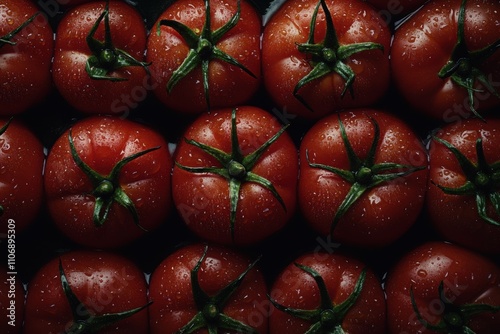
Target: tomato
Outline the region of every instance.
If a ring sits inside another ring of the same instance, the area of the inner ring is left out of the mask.
[[[222,109],[201,115],[189,125],[177,146],[172,177],[172,187],[174,203],[184,222],[190,230],[203,239],[225,244],[238,245],[251,245],[264,240],[284,227],[294,214],[296,203],[296,189],[298,174],[298,156],[296,147],[285,127],[280,125],[277,119],[265,110],[251,106],[241,106],[233,109]]]
[[[476,118],[453,123],[445,125],[435,133],[429,147],[430,173],[426,204],[428,215],[434,228],[447,240],[478,251],[496,254],[500,254],[500,204],[499,200],[500,192],[500,154],[498,150],[500,143],[500,119],[487,117],[485,122]]]
[[[2,265],[0,268],[0,313],[4,316],[0,325],[1,332],[7,334],[17,334],[21,333],[24,315],[25,289],[15,271],[8,270],[8,267]]]
[[[286,266],[277,277],[273,283],[270,294],[273,305],[269,320],[271,334],[287,333],[291,334],[308,333],[385,333],[386,321],[386,308],[384,294],[379,277],[361,261],[349,255],[338,253],[330,253],[323,251],[305,253]]]
[[[98,334],[113,333],[148,334],[148,310],[147,283],[144,273],[135,263],[125,257],[111,252],[84,250],[72,250],[50,260],[39,268],[29,283],[26,304],[24,330],[25,334],[40,333],[54,334],[59,333],[94,333]]]
[[[390,81],[389,60],[391,33],[383,19],[372,6],[361,1],[341,0],[307,0],[291,0],[283,3],[265,25],[262,40],[263,77],[266,90],[277,107],[291,114],[308,119],[318,119],[337,110],[345,108],[364,107],[378,102],[388,90]]]
[[[498,47],[498,22],[500,18],[500,2],[496,1],[468,0],[440,0],[428,2],[395,31],[391,52],[391,64],[395,84],[403,98],[419,113],[428,117],[449,122],[480,115],[491,108],[500,105],[500,97],[498,87],[500,79],[500,53],[496,51]]]
[[[306,221],[314,230],[325,236],[331,236],[339,242],[363,248],[388,246],[399,238],[416,222],[423,208],[427,181],[427,155],[422,141],[408,124],[388,112],[374,109],[356,109],[328,116],[316,122],[305,134],[300,145],[300,175],[298,185],[298,203]]]
[[[7,238],[15,238],[16,234],[25,231],[37,218],[41,211],[43,203],[43,171],[45,159],[44,149],[41,142],[31,129],[22,120],[1,118],[0,124],[0,233]]]
[[[205,245],[196,243],[182,246],[163,260],[154,270],[151,276],[149,294],[152,303],[150,307],[150,321],[151,333],[210,333],[267,333],[269,304],[267,298],[267,286],[263,275],[257,265],[257,260],[250,262],[246,255],[233,249],[218,245]]]
[[[220,0],[178,0],[172,2],[158,18],[149,35],[147,49],[147,61],[151,63],[154,94],[168,108],[178,113],[198,114],[207,110],[234,106],[246,103],[254,96],[260,85],[261,68],[260,41],[262,24],[261,17],[254,7],[244,0],[227,2]]]
[[[153,128],[137,122],[112,116],[91,116],[80,120],[75,123],[57,139],[48,154],[44,178],[48,209],[53,222],[66,236],[80,244],[92,247],[105,248],[122,247],[161,225],[169,215],[171,206],[171,178],[172,160],[167,143],[160,133]]]
[[[6,116],[17,115],[42,102],[52,90],[51,64],[54,48],[53,30],[48,20],[33,1],[25,0],[3,0],[0,6],[0,53],[0,81],[2,85],[0,92],[0,105],[1,103],[0,115]]]
[[[53,80],[63,98],[75,109],[86,114],[125,114],[137,107],[139,103],[146,99],[149,90],[148,71],[148,64],[144,63],[147,35],[146,26],[139,12],[133,7],[122,1],[93,1],[73,8],[66,13],[58,24],[57,28],[54,59],[53,64]]]
[[[394,266],[388,271],[386,285],[389,333],[497,333],[500,323],[500,268],[487,258],[464,248],[448,243],[440,241],[428,241],[405,253]]]

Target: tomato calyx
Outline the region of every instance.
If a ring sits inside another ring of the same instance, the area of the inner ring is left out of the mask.
[[[253,152],[245,156],[242,154],[237,134],[236,117],[236,109],[233,109],[231,116],[231,152],[227,153],[218,149],[191,139],[183,138],[187,143],[199,148],[216,159],[223,167],[189,167],[175,162],[176,166],[186,171],[193,173],[212,173],[220,176],[228,180],[229,186],[230,212],[230,229],[232,240],[234,240],[235,224],[240,191],[242,183],[251,182],[256,183],[270,191],[279,202],[285,211],[287,210],[284,202],[272,183],[267,179],[252,172],[252,169],[271,144],[275,142],[287,128],[288,124],[283,127],[274,135],[270,138],[261,146]]]
[[[374,137],[367,155],[365,159],[360,158],[353,149],[347,136],[345,128],[339,114],[338,118],[340,129],[341,137],[345,146],[350,166],[350,170],[345,170],[323,164],[313,163],[309,158],[308,152],[306,149],[306,158],[308,163],[311,168],[319,168],[336,174],[352,185],[343,201],[338,208],[334,216],[330,229],[330,234],[333,234],[335,228],[341,218],[349,209],[366,191],[386,182],[401,178],[417,171],[425,169],[427,166],[419,166],[407,165],[389,162],[375,163],[375,157],[380,138],[380,131],[379,126],[375,119],[368,115],[369,118],[374,128]]]
[[[500,38],[494,43],[482,49],[474,51],[469,51],[466,45],[464,27],[465,23],[465,10],[466,0],[462,0],[458,17],[458,33],[457,42],[452,52],[450,59],[442,68],[437,75],[442,79],[449,77],[455,83],[468,91],[469,105],[471,110],[476,117],[484,120],[474,107],[474,93],[483,91],[474,88],[474,84],[477,80],[486,87],[487,90],[498,98],[500,98],[500,94],[489,81],[485,74],[478,68],[484,61],[500,49]]]
[[[93,216],[93,223],[98,227],[104,225],[112,205],[115,202],[124,207],[130,212],[133,217],[135,224],[144,231],[148,231],[139,224],[139,218],[133,202],[123,190],[119,182],[119,178],[121,170],[127,163],[161,147],[158,146],[141,151],[126,157],[121,160],[116,164],[108,175],[102,175],[98,173],[85,163],[80,157],[74,145],[71,128],[68,135],[70,149],[72,157],[77,166],[82,170],[92,183],[94,188],[91,194],[95,197],[95,204]]]
[[[18,27],[13,30],[7,34],[3,36],[0,36],[0,48],[5,45],[7,44],[13,46],[17,44],[17,43],[11,40],[23,29],[27,26],[34,21],[34,19],[42,12],[37,12],[29,18]]]
[[[91,78],[96,80],[125,81],[129,79],[123,77],[111,76],[109,73],[124,67],[135,66],[139,66],[143,67],[148,75],[150,74],[148,67],[151,63],[142,62],[135,59],[135,58],[125,51],[117,48],[113,45],[109,20],[109,0],[106,3],[106,7],[93,26],[86,39],[87,43],[92,54],[87,60],[86,65],[86,71]],[[94,36],[102,20],[104,20],[105,30],[105,37],[104,41],[97,40]]]
[[[463,185],[457,188],[446,187],[433,183],[446,194],[464,196],[471,195],[475,196],[479,216],[486,222],[495,226],[500,226],[500,222],[488,216],[486,212],[486,205],[489,198],[497,214],[500,215],[500,160],[490,165],[486,159],[481,138],[476,139],[476,145],[477,165],[471,161],[458,149],[450,143],[434,135],[433,139],[443,145],[452,152],[459,164],[467,180]]]
[[[349,57],[360,52],[370,50],[379,49],[383,51],[383,45],[372,42],[365,42],[342,45],[339,43],[331,14],[324,0],[320,0],[315,8],[310,24],[310,30],[307,42],[298,44],[297,47],[300,52],[310,55],[312,70],[298,82],[294,89],[293,94],[304,106],[313,111],[305,99],[299,95],[299,91],[303,86],[315,80],[323,77],[331,73],[338,73],[345,81],[345,85],[340,97],[343,97],[348,89],[351,96],[354,97],[353,83],[355,79],[355,72],[345,62]],[[324,12],[326,24],[326,32],[324,40],[316,44],[314,38],[316,21],[320,5]]]
[[[416,303],[413,289],[413,285],[410,289],[411,304],[419,322],[426,328],[430,330],[442,333],[457,333],[472,334],[476,333],[468,326],[469,319],[475,315],[487,312],[490,313],[495,313],[500,311],[500,306],[496,306],[485,304],[473,304],[455,305],[450,299],[446,297],[444,290],[444,284],[442,280],[438,286],[439,300],[441,307],[441,319],[437,324],[433,324],[424,319]]]
[[[208,246],[205,246],[202,255],[191,272],[191,281],[193,298],[198,309],[198,313],[184,326],[176,333],[181,334],[188,334],[193,333],[202,328],[207,328],[208,333],[218,333],[218,329],[234,330],[239,333],[257,334],[258,333],[255,329],[244,323],[228,316],[222,311],[226,303],[241,284],[247,274],[256,264],[260,259],[260,257],[248,266],[238,277],[223,288],[214,295],[210,296],[204,292],[199,283],[198,275],[201,265],[205,259],[208,251]]]
[[[208,108],[210,108],[209,85],[208,73],[209,71],[209,64],[212,59],[217,59],[235,66],[242,70],[254,78],[258,78],[254,74],[236,59],[219,49],[216,45],[220,39],[238,23],[241,11],[240,0],[237,1],[237,10],[230,20],[217,30],[212,31],[211,27],[210,4],[210,0],[205,0],[205,21],[202,29],[199,34],[180,22],[173,20],[165,19],[158,21],[157,30],[158,37],[162,31],[160,29],[162,25],[170,27],[176,31],[184,40],[190,49],[188,54],[182,63],[173,73],[167,84],[167,91],[170,93],[177,83],[185,77],[194,69],[201,66],[202,71],[205,100]]]
[[[277,309],[290,315],[310,322],[311,324],[306,333],[315,334],[326,333],[337,334],[344,333],[342,326],[343,320],[349,311],[356,302],[363,288],[366,276],[366,268],[364,268],[356,282],[352,293],[341,304],[334,305],[329,295],[325,282],[319,273],[313,269],[307,266],[298,263],[294,263],[295,266],[309,274],[315,281],[318,287],[320,296],[320,305],[317,309],[311,310],[290,308],[282,305],[273,299],[269,297],[270,301]]]
[[[146,305],[136,308],[121,312],[113,313],[108,313],[100,315],[96,315],[83,304],[73,292],[64,272],[61,259],[59,259],[59,271],[61,283],[63,290],[72,312],[73,322],[69,328],[65,329],[64,334],[90,334],[99,332],[102,329],[110,325],[135,314],[148,307],[153,302],[148,302]]]

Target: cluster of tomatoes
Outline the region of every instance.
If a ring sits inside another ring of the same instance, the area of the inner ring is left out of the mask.
[[[284,0],[280,1],[236,0],[137,0],[0,0],[0,230],[2,247],[0,297],[1,333],[405,333],[498,333],[500,319],[500,120],[494,112],[500,105],[500,1],[469,0]]]

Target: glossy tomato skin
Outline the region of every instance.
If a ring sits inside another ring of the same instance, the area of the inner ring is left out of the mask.
[[[42,333],[53,334],[60,333],[70,328],[73,323],[72,310],[62,287],[59,265],[60,260],[65,275],[71,290],[82,304],[76,312],[82,313],[85,307],[94,317],[109,313],[123,312],[148,305],[147,288],[147,283],[144,273],[136,264],[127,258],[113,252],[84,250],[68,251],[42,265],[30,280],[26,302],[24,333],[28,334]],[[148,309],[145,308],[129,317],[114,323],[98,331],[97,334],[118,333],[148,333]]]
[[[203,0],[178,0],[173,2],[159,17],[153,26],[154,27],[148,38],[147,53],[147,61],[152,63],[150,68],[153,82],[152,86],[156,97],[169,109],[179,113],[194,114],[199,114],[209,109],[215,109],[234,106],[246,103],[254,96],[261,84],[261,62],[260,39],[262,26],[261,17],[254,7],[246,0],[240,0],[241,9],[239,22],[219,40],[215,46],[225,53],[234,58],[251,72],[255,77],[251,76],[243,70],[226,62],[216,59],[210,61],[208,74],[210,107],[205,98],[201,66],[197,67],[178,82],[169,94],[167,84],[173,73],[181,64],[187,56],[190,49],[185,40],[173,29],[164,25],[160,25],[160,32],[156,33],[157,26],[164,19],[174,20],[187,26],[198,34],[202,31],[205,20],[205,5]],[[210,0],[211,12],[211,30],[215,31],[225,25],[237,11],[236,1],[227,2],[220,0]]]
[[[367,0],[365,1],[371,4],[378,9],[378,12],[385,18],[387,23],[396,23],[400,19],[407,15],[411,14],[421,7],[427,0]]]
[[[492,254],[500,254],[500,228],[487,222],[479,216],[476,201],[476,197],[473,193],[460,195],[447,194],[437,186],[453,188],[459,188],[466,183],[467,177],[460,165],[458,160],[448,148],[432,139],[429,145],[429,159],[430,169],[428,190],[426,200],[426,207],[431,223],[444,239],[477,251]],[[478,164],[478,155],[476,149],[476,140],[481,138],[483,150],[486,160],[490,164],[500,161],[500,154],[498,150],[500,139],[500,119],[493,117],[487,117],[485,122],[478,119],[470,119],[445,125],[434,135],[439,138],[445,140],[454,146],[474,164]],[[487,215],[498,222],[500,217],[488,198],[486,208]],[[494,190],[499,191],[498,187]]]
[[[440,79],[437,74],[449,60],[457,42],[458,16],[461,0],[439,0],[428,2],[409,19],[396,29],[391,50],[391,66],[395,85],[404,98],[418,113],[440,121],[453,122],[464,118],[468,118],[473,114],[470,108],[468,94],[466,89],[454,83],[451,78]],[[464,30],[465,45],[470,52],[480,50],[496,42],[498,38],[498,28],[497,24],[500,17],[500,3],[496,1],[471,0],[466,2]],[[486,112],[496,106],[500,105],[500,99],[487,90],[483,85],[476,81],[473,88],[478,89],[474,94],[474,107],[479,114]],[[484,73],[497,91],[500,78],[500,52],[495,52],[478,66]]]
[[[316,122],[303,137],[300,147],[300,175],[298,185],[298,202],[306,222],[316,231],[326,236],[330,235],[330,229],[336,212],[351,188],[352,184],[332,172],[319,168],[313,168],[309,163],[323,164],[350,171],[350,164],[340,130],[339,117],[345,127],[346,135],[354,150],[361,159],[366,159],[374,138],[374,125],[369,117],[376,121],[380,129],[380,136],[375,155],[374,163],[388,162],[423,168],[403,177],[385,182],[366,191],[345,213],[338,222],[333,232],[333,238],[342,243],[366,248],[387,246],[397,240],[415,223],[423,208],[427,182],[427,154],[422,142],[410,126],[395,116],[385,111],[373,109],[356,109],[328,116]]]
[[[349,255],[340,252],[334,253],[320,251],[306,253],[298,256],[293,262],[284,267],[275,279],[271,287],[270,296],[281,305],[295,309],[315,310],[320,306],[320,295],[318,285],[310,275],[296,266],[298,264],[314,269],[323,278],[329,295],[334,306],[342,303],[352,294],[363,269],[366,269],[366,277],[361,292],[353,306],[347,312],[340,325],[346,333],[386,333],[386,308],[384,294],[380,280],[372,270],[361,261]],[[309,322],[290,315],[272,306],[269,321],[271,334],[287,333],[294,334],[304,334],[312,324]]]
[[[2,333],[9,334],[18,334],[22,332],[22,326],[24,318],[25,289],[16,273],[8,270],[6,266],[2,265],[0,269],[0,312],[4,317],[3,321],[0,324],[0,329]]]
[[[500,303],[500,268],[487,258],[460,246],[441,241],[430,241],[422,244],[404,254],[389,272],[387,276],[386,288],[388,313],[388,324],[390,333],[437,333],[427,329],[419,322],[412,306],[410,292],[412,288],[419,311],[424,319],[434,324],[440,320],[443,313],[443,306],[439,297],[438,287],[443,281],[444,293],[455,305],[476,304],[483,303],[498,307]],[[485,312],[470,318],[469,327],[476,333],[497,333],[500,322],[500,317],[498,313]]]
[[[172,158],[168,148],[168,144],[161,134],[145,124],[112,116],[90,116],[77,121],[57,139],[48,154],[44,178],[48,209],[53,222],[66,236],[80,244],[91,247],[112,248],[124,246],[163,224],[171,211],[171,180]],[[69,141],[69,130],[73,139],[74,146],[81,160],[100,175],[108,176],[119,161],[145,150],[155,149],[125,164],[118,175],[118,184],[133,203],[138,216],[138,222],[145,230],[136,225],[132,213],[116,201],[112,205],[107,218],[101,226],[95,226],[93,218],[96,196],[92,195],[96,188],[89,177],[76,163],[71,153]]]
[[[44,147],[39,139],[31,129],[23,121],[15,119],[9,122],[8,118],[2,117],[0,121],[0,128],[6,127],[5,131],[0,135],[0,164],[1,168],[0,179],[1,184],[0,191],[0,205],[3,211],[0,217],[0,233],[9,238],[24,231],[35,222],[44,202],[43,183],[43,171],[45,159]]]
[[[86,39],[95,24],[105,8],[106,1],[92,1],[72,8],[65,12],[57,27],[53,68],[53,80],[63,98],[75,109],[85,114],[107,114],[120,115],[127,114],[145,100],[150,89],[147,72],[143,66],[127,66],[107,72],[110,77],[126,79],[122,81],[99,80],[91,78],[85,69],[88,58],[93,55]],[[123,1],[109,1],[109,15],[112,44],[116,48],[126,52],[138,61],[143,61],[145,56],[147,32],[143,19],[137,10]],[[105,25],[103,19],[93,37],[101,42],[105,41]]]
[[[388,57],[390,49],[391,33],[383,19],[372,6],[361,1],[325,1],[331,13],[340,46],[363,42],[374,42],[383,45],[383,51],[378,49],[360,52],[349,57],[345,62],[355,72],[352,97],[348,90],[342,98],[341,93],[345,87],[345,80],[336,73],[331,73],[304,86],[298,92],[307,103],[310,109],[292,94],[298,82],[311,71],[313,63],[306,54],[298,50],[297,43],[305,43],[308,39],[310,22],[318,0],[293,0],[284,2],[265,25],[262,40],[263,75],[266,91],[278,107],[288,113],[308,119],[318,119],[337,110],[345,108],[363,107],[374,104],[381,99],[388,89],[390,80],[389,61]],[[325,37],[326,26],[323,12],[320,8],[317,20],[314,40],[319,44]]]
[[[204,248],[208,246],[205,258],[201,264],[198,274],[198,279],[201,289],[210,296],[216,295],[227,285],[237,279],[250,265],[252,261],[246,255],[234,249],[219,245],[194,243],[181,246],[159,263],[150,276],[149,296],[152,303],[150,307],[150,325],[152,334],[167,333],[175,333],[192,319],[198,311],[197,306],[194,299],[190,273],[196,265],[204,253]],[[268,321],[269,303],[267,299],[267,284],[257,262],[247,273],[239,286],[230,297],[223,308],[223,313],[254,328],[257,332],[263,334],[268,333]],[[219,333],[228,333],[233,331],[219,329]],[[195,333],[207,333],[205,327]]]
[[[53,30],[46,16],[40,12],[32,21],[10,39],[15,45],[0,42],[0,81],[3,85],[0,91],[0,115],[6,116],[17,115],[42,102],[52,90],[51,64],[54,48]],[[3,18],[0,22],[0,36],[6,36],[22,25],[40,10],[33,1],[25,0],[4,0],[0,6],[0,14]]]
[[[175,153],[176,164],[173,169],[172,180],[172,188],[174,204],[187,227],[203,239],[224,244],[241,245],[251,245],[264,240],[283,228],[295,213],[298,172],[298,158],[297,149],[289,134],[285,131],[264,153],[253,168],[252,172],[270,181],[283,200],[284,208],[270,191],[257,183],[243,182],[240,190],[234,227],[234,238],[232,238],[230,224],[230,211],[229,182],[221,176],[209,173],[193,173],[179,168],[178,164],[191,167],[201,167],[220,166],[219,162],[211,155],[181,139]],[[248,155],[259,148],[282,128],[278,120],[265,110],[252,106],[241,106],[236,109],[237,136],[243,155]],[[201,114],[186,130],[182,137],[186,139],[195,140],[226,152],[231,152],[231,114],[233,109],[220,109],[214,112]]]

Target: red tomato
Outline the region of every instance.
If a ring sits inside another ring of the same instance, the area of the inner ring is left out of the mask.
[[[496,254],[500,254],[500,184],[499,173],[500,153],[498,149],[500,144],[500,119],[487,117],[487,122],[477,119],[471,119],[445,125],[436,134],[429,147],[430,171],[426,205],[429,217],[436,230],[447,240],[478,251]]]
[[[8,270],[8,268],[2,264],[0,267],[0,314],[4,316],[0,324],[0,332],[6,334],[18,334],[22,332],[22,326],[24,317],[25,290],[20,280],[14,271]]]
[[[296,203],[296,188],[298,173],[298,159],[297,150],[294,143],[284,127],[267,111],[253,106],[243,106],[233,109],[223,109],[200,115],[186,130],[176,150],[172,181],[174,203],[184,222],[191,230],[203,239],[226,244],[249,245],[263,240],[284,227],[294,214]]]
[[[314,124],[303,137],[300,148],[300,175],[298,185],[298,202],[305,219],[313,229],[326,236],[332,235],[339,242],[360,247],[381,247],[389,245],[403,235],[418,218],[423,209],[427,178],[427,157],[425,148],[421,140],[411,128],[400,119],[386,112],[373,109],[357,109],[328,116]]]
[[[263,275],[256,265],[256,261],[251,263],[245,255],[232,249],[214,245],[191,244],[181,247],[162,261],[153,272],[150,279],[149,297],[152,303],[150,307],[150,325],[152,334],[181,333],[209,333],[257,333],[264,334],[268,332],[268,315],[269,303],[267,299],[267,286]]]
[[[390,47],[391,33],[387,25],[372,6],[361,1],[343,0],[320,0],[292,0],[284,2],[265,25],[262,40],[263,76],[267,92],[277,105],[288,113],[310,119],[318,119],[337,110],[354,107],[364,107],[378,102],[386,92],[389,86],[390,76],[388,55]]]
[[[500,80],[500,52],[495,52],[498,48],[498,23],[500,19],[500,1],[464,0],[438,0],[427,2],[425,6],[401,25],[395,32],[391,52],[391,62],[396,86],[406,101],[418,112],[433,118],[450,122],[477,114],[500,104],[498,84]]]
[[[26,230],[37,218],[41,210],[43,201],[43,171],[45,159],[44,149],[41,142],[28,126],[21,121],[0,118],[0,233],[7,238],[15,238],[16,234]]]
[[[455,245],[439,241],[423,243],[405,254],[401,258],[388,273],[386,285],[389,333],[471,333],[492,334],[497,333],[500,325],[500,268],[487,258]]]
[[[360,261],[347,255],[320,251],[303,254],[282,270],[273,283],[270,295],[273,302],[273,308],[271,308],[269,321],[271,334],[334,333],[385,333],[386,323],[386,309],[384,293],[379,279],[370,268]]]
[[[176,0],[159,17],[149,36],[147,50],[147,61],[151,63],[151,71],[155,96],[164,104],[178,113],[198,114],[206,110],[233,106],[246,103],[256,92],[260,85],[261,67],[260,43],[261,31],[261,18],[257,11],[245,0],[228,2],[220,0]]]
[[[45,189],[49,213],[59,229],[73,241],[90,247],[111,248],[123,246],[161,225],[169,214],[171,207],[171,178],[172,160],[167,143],[161,135],[152,128],[136,122],[111,116],[93,116],[79,120],[57,139],[48,155],[45,172]]]
[[[54,48],[53,30],[48,21],[33,1],[25,0],[3,0],[0,6],[0,55],[0,81],[2,85],[0,92],[0,115],[15,115],[21,113],[43,101],[52,90],[52,81],[50,69]]]
[[[148,334],[148,311],[147,282],[144,274],[134,262],[120,255],[108,252],[84,250],[75,250],[63,254],[43,265],[29,282],[25,314],[24,334],[31,334],[45,333],[50,334],[63,333],[91,333],[102,334],[115,333]]]
[[[106,1],[93,1],[73,8],[67,12],[58,24],[53,67],[53,78],[56,85],[63,98],[76,109],[86,114],[123,114],[130,111],[146,98],[149,90],[148,73],[147,64],[143,62],[145,55],[147,32],[142,16],[135,8],[122,1],[110,1],[108,9]]]
[[[404,18],[404,16],[412,13],[421,7],[427,0],[364,0],[377,8],[379,13],[384,17],[387,23],[395,23],[399,20]]]

